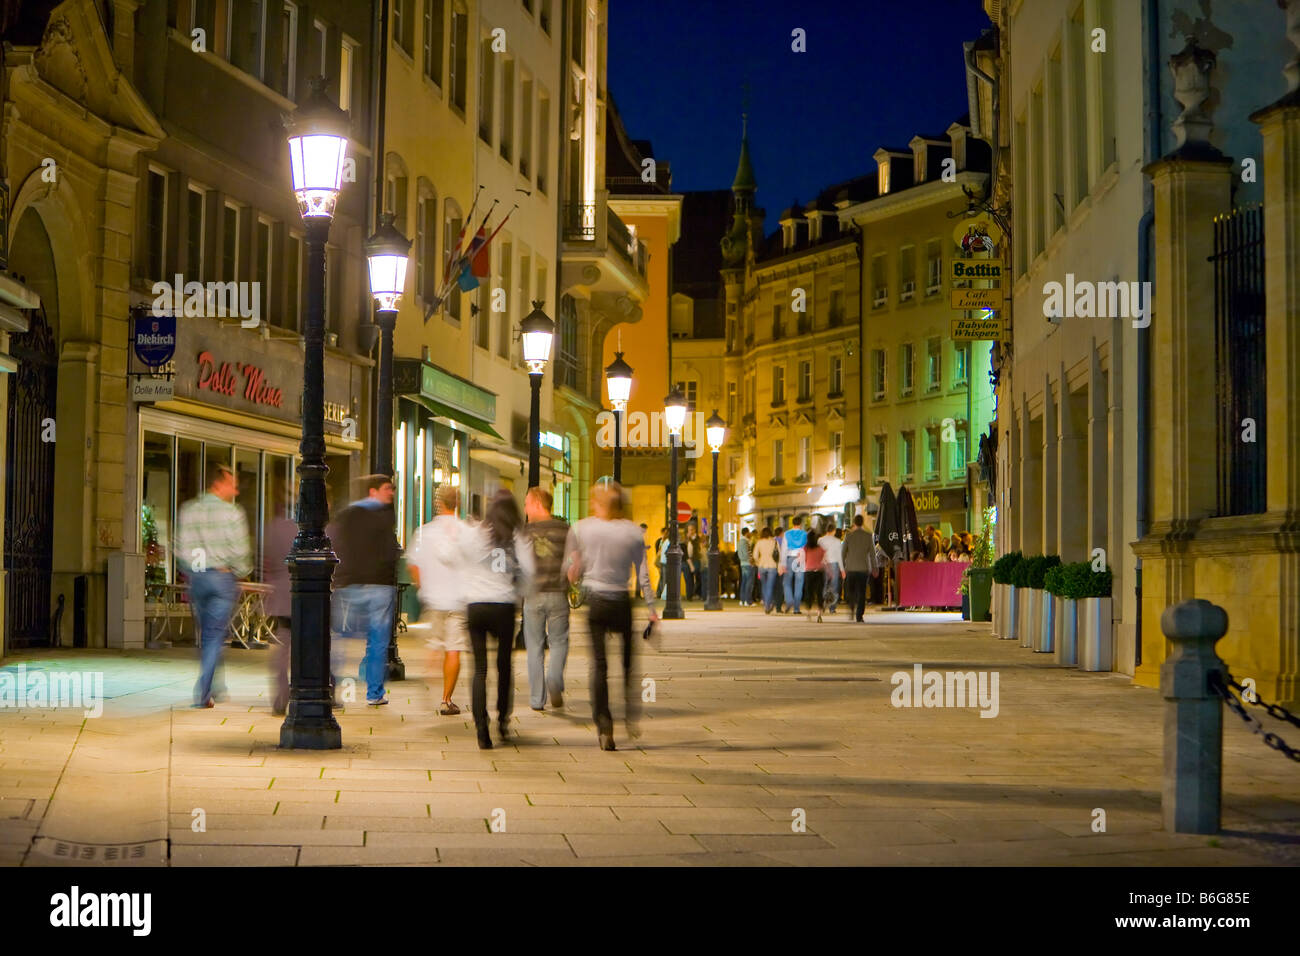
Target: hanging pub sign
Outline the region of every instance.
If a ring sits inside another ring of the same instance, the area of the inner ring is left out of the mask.
[[[954,229],[953,237],[956,244],[967,254],[991,253],[995,247],[1000,247],[1003,236],[1002,230],[988,215],[965,220]]]
[[[132,335],[133,351],[138,360],[152,371],[159,370],[169,362],[174,355],[176,346],[176,320],[174,316],[136,313],[133,317]]]

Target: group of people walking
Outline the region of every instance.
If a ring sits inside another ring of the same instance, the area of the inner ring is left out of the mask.
[[[495,643],[497,738],[509,741],[513,699],[512,653],[521,610],[532,709],[563,709],[569,629],[569,585],[585,590],[591,641],[592,712],[601,749],[616,750],[607,681],[607,640],[611,634],[620,639],[628,734],[639,737],[630,580],[649,606],[651,626],[658,620],[641,527],[626,519],[627,495],[616,482],[601,482],[591,491],[591,515],[572,526],[551,514],[552,496],[541,487],[528,490],[523,514],[510,491],[499,491],[490,501],[482,521],[472,522],[459,517],[459,489],[445,484],[436,489],[436,516],[415,531],[406,562],[431,634],[430,644],[443,652],[441,716],[462,713],[453,699],[463,651],[473,653],[471,711],[480,748],[492,749],[487,696],[488,656]],[[326,530],[338,558],[331,609],[331,667],[336,686],[343,678],[344,634],[364,633],[365,650],[360,669],[369,706],[385,706],[389,644],[396,610],[396,569],[402,553],[394,531],[393,482],[388,475],[362,478],[363,497],[340,510]],[[187,575],[197,623],[201,662],[194,706],[210,707],[225,694],[219,666],[239,591],[238,579],[252,572],[252,550],[245,512],[236,503],[238,480],[229,467],[215,464],[208,472],[208,491],[180,508],[176,561]],[[294,523],[280,517],[268,524],[263,581],[274,585],[266,607],[283,639],[275,659],[275,713],[283,714],[288,703],[289,583],[285,561],[292,546]]]

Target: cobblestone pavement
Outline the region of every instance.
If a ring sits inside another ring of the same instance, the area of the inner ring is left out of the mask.
[[[1262,865],[1300,862],[1300,768],[1265,747],[1236,720],[1225,720],[1224,833],[1214,837],[1168,834],[1159,829],[1163,705],[1156,691],[1133,687],[1127,677],[1056,668],[1049,658],[992,637],[988,624],[973,625],[944,614],[874,613],[861,625],[840,613],[820,623],[733,606],[712,615],[688,604],[686,620],[664,623],[660,645],[642,653],[643,737],[631,741],[620,720],[616,753],[598,750],[589,704],[584,611],[576,612],[564,712],[529,709],[523,653],[515,654],[514,741],[479,752],[468,715],[470,660],[467,654],[455,697],[466,713],[457,718],[436,715],[442,674],[417,627],[402,639],[409,680],[390,685],[391,706],[349,705],[339,717],[345,747],[327,752],[278,750],[280,719],[269,714],[267,652],[230,649],[225,660],[230,698],[207,711],[188,708],[197,665],[192,648],[134,652],[64,650],[14,655],[5,667],[104,673],[104,715],[85,720],[80,709],[0,708],[0,865],[223,865],[402,864],[614,865]],[[997,716],[983,719],[978,707],[894,707],[892,674],[928,670],[997,673]]]

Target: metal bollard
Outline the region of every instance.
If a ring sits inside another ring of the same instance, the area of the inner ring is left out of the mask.
[[[1223,673],[1227,668],[1215,652],[1214,644],[1225,635],[1228,625],[1227,611],[1205,600],[1198,598],[1167,607],[1160,618],[1163,633],[1174,645],[1173,653],[1161,666],[1161,689],[1165,702],[1162,808],[1164,830],[1171,832],[1206,834],[1217,833],[1220,827],[1222,759],[1222,701],[1209,685],[1209,675],[1216,671]]]

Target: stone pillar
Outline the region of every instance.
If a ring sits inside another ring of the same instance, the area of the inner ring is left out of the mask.
[[[1088,404],[1088,427],[1087,444],[1088,448],[1087,529],[1087,548],[1089,552],[1096,547],[1108,548],[1109,454],[1108,425],[1108,402],[1109,386],[1106,374],[1101,367],[1098,340],[1093,336],[1089,352],[1090,358]]]
[[[1019,548],[1026,555],[1041,553],[1043,545],[1042,520],[1042,439],[1034,433],[1034,422],[1029,409],[1027,398],[1022,395],[1019,416],[1021,431],[1020,449],[1019,498]]]
[[[1041,550],[1044,555],[1058,553],[1058,506],[1060,491],[1060,478],[1058,468],[1058,406],[1050,375],[1044,381],[1043,447],[1042,456],[1042,541]]]
[[[1088,533],[1087,510],[1079,505],[1088,501],[1088,490],[1086,486],[1087,435],[1085,429],[1079,427],[1081,407],[1086,398],[1071,393],[1064,364],[1059,365],[1060,394],[1057,406],[1057,479],[1058,491],[1054,500],[1057,516],[1057,550],[1064,562],[1084,560],[1088,552]],[[1084,485],[1080,483],[1081,474],[1085,479]]]
[[[1161,665],[1161,690],[1165,704],[1162,809],[1164,829],[1169,832],[1206,834],[1218,832],[1220,824],[1222,757],[1222,700],[1208,685],[1211,672],[1226,673],[1226,667],[1215,652],[1214,645],[1227,632],[1228,616],[1223,609],[1205,600],[1190,600],[1165,608],[1160,621],[1164,635],[1173,643],[1173,654]]]

